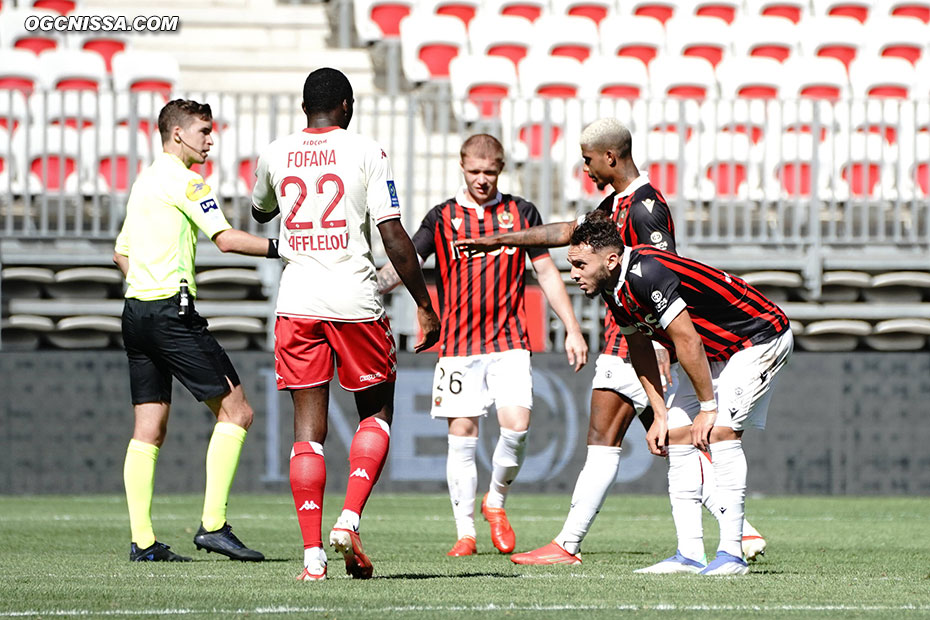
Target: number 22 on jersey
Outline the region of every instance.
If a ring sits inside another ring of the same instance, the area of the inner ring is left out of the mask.
[[[331,173],[320,176],[316,183],[315,190],[318,195],[324,195],[327,188],[327,184],[334,185],[336,190],[320,217],[320,224],[323,229],[345,227],[346,219],[330,219],[333,211],[340,202],[345,193],[344,184],[340,177]],[[281,196],[286,198],[288,186],[296,185],[298,194],[290,213],[284,222],[287,229],[292,230],[314,229],[313,220],[294,221],[308,194],[306,183],[301,177],[293,176],[284,177],[280,187]]]

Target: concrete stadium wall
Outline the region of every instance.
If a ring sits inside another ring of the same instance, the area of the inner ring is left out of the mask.
[[[930,427],[926,419],[930,390],[930,354],[853,353],[835,354],[797,353],[783,372],[769,414],[766,432],[747,432],[744,440],[750,464],[749,492],[769,494],[930,494]],[[132,426],[126,357],[120,351],[0,353],[0,494],[69,493],[113,493],[122,491],[122,463]],[[519,490],[570,493],[584,459],[592,364],[578,375],[571,374],[562,355],[534,355],[536,405],[527,461],[516,484]],[[445,490],[446,425],[428,417],[434,356],[401,355],[390,459],[379,484],[380,490]],[[232,355],[257,415],[244,449],[234,490],[287,493],[287,462],[292,436],[290,399],[276,391],[270,353],[244,353]],[[210,412],[176,384],[168,438],[159,458],[156,492],[203,492],[205,449],[214,423]],[[625,443],[621,469],[613,492],[665,492],[665,463],[646,452],[642,425],[634,421]],[[342,494],[347,474],[347,447],[357,423],[352,395],[334,387],[327,451],[329,493]],[[497,426],[493,416],[484,421],[479,453],[479,484],[486,487]]]

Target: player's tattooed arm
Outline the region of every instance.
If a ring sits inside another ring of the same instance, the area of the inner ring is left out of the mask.
[[[401,279],[393,265],[389,262],[380,269],[377,273],[377,278],[378,292],[383,295],[397,287],[401,283]]]
[[[503,246],[516,247],[543,247],[547,248],[567,246],[577,222],[570,222],[561,222],[532,227],[524,230],[472,239],[464,239],[456,241],[455,245],[458,249],[468,252],[487,252],[496,250]]]

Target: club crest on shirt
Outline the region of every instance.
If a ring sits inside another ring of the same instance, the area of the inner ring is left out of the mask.
[[[507,228],[508,229],[513,228],[514,223],[514,219],[512,215],[509,211],[502,211],[497,217],[499,225],[503,228]]]
[[[212,189],[202,180],[191,180],[188,185],[186,191],[186,197],[192,201],[198,201],[210,193]]]
[[[654,207],[655,201],[652,199],[644,199],[642,202],[643,206],[651,213],[652,213]]]

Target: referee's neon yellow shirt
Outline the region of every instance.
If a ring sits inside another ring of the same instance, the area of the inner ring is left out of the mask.
[[[198,231],[202,231],[210,240],[218,233],[231,228],[220,208],[215,194],[200,175],[189,169],[174,155],[163,152],[157,156],[151,165],[140,173],[132,187],[126,209],[126,217],[115,245],[115,252],[128,257],[127,290],[125,296],[145,301],[169,298],[178,293],[181,278],[188,280],[191,295],[196,296],[194,269]]]

